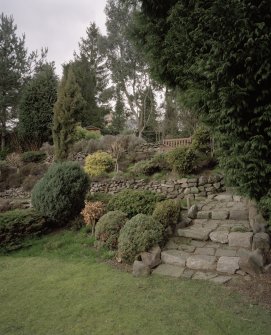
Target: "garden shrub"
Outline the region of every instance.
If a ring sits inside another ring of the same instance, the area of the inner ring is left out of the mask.
[[[24,152],[22,155],[22,161],[26,163],[33,162],[40,162],[46,159],[46,153],[41,151],[27,151],[29,152]]]
[[[87,174],[91,176],[100,176],[107,172],[109,172],[113,170],[114,166],[114,161],[112,157],[109,153],[103,152],[97,152],[87,156],[85,162],[85,166],[84,168]]]
[[[86,129],[80,126],[76,126],[74,136],[74,141],[76,142],[82,140],[89,140],[94,139],[92,140],[97,140],[101,138],[101,134],[93,131],[89,131]]]
[[[269,191],[267,195],[261,198],[259,202],[258,201],[258,206],[260,210],[266,219],[269,220],[269,224],[271,225],[271,191]]]
[[[140,161],[133,165],[133,166],[130,171],[133,174],[136,176],[145,175],[149,176],[153,175],[153,174],[161,171],[159,164],[150,160],[142,160],[144,161]]]
[[[117,210],[123,211],[130,218],[140,213],[147,214],[151,215],[154,209],[157,202],[163,200],[163,197],[150,191],[136,190],[132,190],[128,189],[120,192],[111,199],[108,205],[108,210],[112,211]]]
[[[86,200],[90,202],[95,202],[99,201],[105,204],[106,206],[109,203],[113,196],[112,194],[100,192],[93,193],[89,192],[86,197]]]
[[[138,214],[126,223],[122,229],[121,228],[120,235],[118,241],[118,253],[120,258],[130,263],[134,261],[136,256],[142,252],[147,251],[154,246],[160,243],[163,239],[164,227],[159,223],[154,221],[154,219],[150,216],[142,214]]]
[[[13,152],[15,153],[11,153],[7,155],[6,160],[7,164],[12,168],[16,168],[17,172],[19,172],[19,169],[22,164],[22,159],[20,154]]]
[[[174,227],[178,222],[180,218],[181,214],[181,208],[180,204],[176,201],[172,200],[165,200],[165,201],[157,203],[154,211],[152,217],[153,215],[154,220],[164,226],[165,229],[169,227]]]
[[[63,220],[63,221],[71,219],[80,213],[81,210],[84,206],[84,199],[89,186],[89,181],[88,177],[83,170],[77,163],[69,162],[57,163],[51,166],[44,176],[35,186],[32,193],[32,204],[40,214],[55,221]]]
[[[0,213],[0,245],[6,249],[11,249],[15,247],[19,244],[26,238],[28,238],[41,235],[41,234],[45,233],[48,228],[48,225],[45,219],[32,209],[25,209],[23,210],[17,210],[9,211],[4,213]]]
[[[202,126],[201,126],[197,128],[196,129],[192,137],[192,147],[193,149],[202,153],[206,153],[210,152],[211,148],[211,135],[209,131],[206,127]]]
[[[92,140],[85,140],[83,139],[79,141],[74,143],[71,149],[70,155],[74,155],[78,153],[91,154],[97,151],[101,150],[101,146],[100,141],[95,140],[91,139]]]
[[[179,147],[167,153],[166,157],[168,164],[172,167],[173,171],[179,173],[180,175],[184,175],[189,174],[194,170],[196,164],[197,156],[194,150],[190,148],[185,147]]]
[[[117,249],[118,241],[118,239],[120,231],[125,224],[127,220],[127,215],[124,213],[120,211],[110,211],[101,217],[96,225],[95,234],[96,239],[102,241],[105,246],[110,249]]]
[[[96,223],[102,216],[105,212],[105,207],[103,203],[101,202],[86,202],[85,205],[84,209],[82,210],[81,215],[83,216],[84,222],[87,227],[92,229],[92,233],[94,233],[94,230]]]
[[[23,182],[22,185],[23,190],[27,192],[31,191],[40,178],[39,176],[31,175],[30,175],[26,177]]]

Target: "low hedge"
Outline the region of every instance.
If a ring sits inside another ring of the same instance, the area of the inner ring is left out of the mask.
[[[127,189],[120,192],[111,199],[108,204],[108,210],[111,211],[119,210],[127,214],[128,218],[131,218],[136,215],[140,213],[150,215],[152,214],[155,207],[156,203],[164,199],[162,196],[157,194],[150,191],[136,190]]]
[[[39,236],[44,233],[48,230],[48,223],[45,219],[32,209],[25,209],[23,210],[16,210],[0,213],[0,248],[7,249],[12,249],[19,245],[23,240],[27,238],[31,238],[35,236]]]
[[[35,162],[41,162],[46,159],[46,154],[45,152],[37,151],[27,151],[29,152],[24,152],[22,155],[22,161],[26,163]]]

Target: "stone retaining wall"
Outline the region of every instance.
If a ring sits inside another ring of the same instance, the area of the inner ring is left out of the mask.
[[[175,198],[182,198],[197,199],[213,195],[214,194],[220,193],[225,191],[224,180],[221,175],[217,175],[208,177],[202,176],[198,178],[184,178],[176,180],[160,181],[131,180],[112,180],[100,182],[91,182],[90,192],[94,193],[99,192],[110,193],[112,194],[117,193],[124,189],[139,189],[148,190],[165,195],[168,198],[174,199]]]

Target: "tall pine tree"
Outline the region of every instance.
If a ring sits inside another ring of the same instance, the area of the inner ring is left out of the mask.
[[[54,106],[53,129],[53,136],[55,151],[55,160],[60,161],[66,160],[68,156],[70,147],[73,141],[74,136],[75,127],[77,123],[80,119],[83,111],[85,107],[85,102],[82,96],[80,88],[76,80],[75,76],[71,67],[67,67],[69,68],[64,69],[64,73],[59,88],[57,101]]]

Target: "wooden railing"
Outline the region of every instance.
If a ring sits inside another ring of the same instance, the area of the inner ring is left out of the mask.
[[[185,138],[171,139],[164,139],[162,144],[168,147],[174,148],[186,146],[190,146],[192,143],[192,139],[190,136],[189,138]]]

